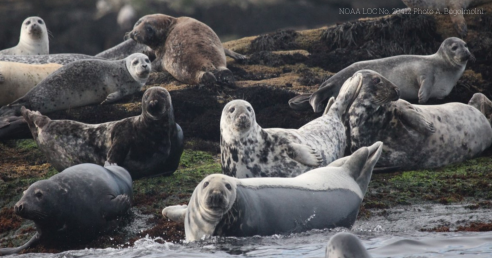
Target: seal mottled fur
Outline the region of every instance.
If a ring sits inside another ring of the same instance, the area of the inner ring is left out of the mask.
[[[372,78],[372,83],[363,84],[353,103],[350,107],[346,116],[350,132],[351,150],[355,151],[362,146],[377,141],[382,141],[384,145],[383,153],[378,163],[377,167],[387,167],[403,169],[418,169],[439,167],[452,163],[460,162],[478,155],[492,144],[492,128],[484,115],[474,107],[460,103],[449,103],[441,105],[413,105],[403,100],[389,101],[394,97],[398,96],[398,88],[390,83],[381,83],[388,80],[381,75],[371,70],[358,71],[354,76],[362,80],[366,78]]]
[[[54,63],[64,65],[77,61],[81,60],[94,59],[105,60],[101,58],[88,55],[80,54],[52,54],[48,55],[0,55],[0,61],[15,62],[29,64],[43,64]]]
[[[399,89],[401,93],[400,98],[407,100],[418,100],[421,104],[426,102],[431,98],[436,98],[441,99],[448,95],[464,72],[467,62],[475,59],[468,49],[466,42],[458,38],[453,37],[445,39],[436,54],[423,56],[415,55],[402,55],[373,60],[357,62],[340,71],[336,74],[321,84],[319,89],[311,95],[307,94],[301,95],[294,98],[289,101],[289,105],[295,109],[301,110],[309,108],[308,101],[316,113],[322,111],[323,101],[333,96],[337,96],[342,84],[357,71],[365,69],[370,69],[379,73],[395,84]]]
[[[241,237],[259,235],[287,234],[301,232],[313,229],[319,229],[339,227],[351,227],[355,220],[372,175],[372,171],[381,153],[383,143],[379,142],[369,147],[363,147],[351,156],[336,160],[326,167],[318,168],[293,178],[253,178],[239,179],[220,174],[212,174],[203,179],[196,187],[187,207],[178,206],[168,216],[180,219],[184,217],[186,241],[196,241],[212,236],[234,236]]]
[[[161,174],[170,175],[177,169],[183,149],[183,133],[180,127],[175,121],[171,98],[167,90],[161,87],[152,87],[147,90],[142,98],[142,114],[117,121],[100,124],[88,124],[67,120],[52,120],[38,112],[33,112],[23,108],[22,113],[30,128],[33,136],[42,152],[46,154],[49,161],[58,171],[73,165],[83,163],[104,164],[106,160],[111,164],[115,163],[127,169],[131,173],[133,180],[146,176]]]
[[[132,192],[132,180],[129,173],[121,167],[108,165],[104,167],[93,164],[81,164],[69,168],[47,179],[35,182],[24,192],[21,198],[14,206],[15,213],[23,218],[34,221],[37,232],[28,243],[16,248],[0,248],[0,255],[4,255],[16,253],[35,244],[39,241],[47,243],[61,243],[87,241],[98,235],[107,227],[108,223],[127,213],[131,206]]]
[[[137,92],[143,87],[147,80],[151,69],[150,61],[146,55],[138,53],[128,56],[126,59],[114,61],[96,60],[82,60],[71,63],[62,67],[47,77],[25,95],[9,105],[0,108],[0,116],[12,115],[19,116],[21,107],[24,106],[29,109],[35,110],[45,113],[94,104],[103,103],[111,103],[116,101],[127,95]]]
[[[244,57],[229,50],[225,51],[219,38],[211,28],[205,24],[190,17],[174,17],[162,14],[155,14],[142,17],[134,26],[133,30],[129,33],[130,37],[140,43],[147,45],[155,51],[156,56],[156,60],[162,67],[155,65],[154,70],[159,71],[163,69],[170,73],[176,79],[184,83],[196,85],[198,84],[211,85],[217,82],[230,86],[235,86],[235,80],[232,73],[226,66],[226,59],[225,54],[227,53],[240,59]]]
[[[39,17],[33,16],[34,17],[29,17],[24,20],[21,27],[21,31],[19,41],[19,43],[14,47],[0,51],[0,55],[49,55],[49,45],[48,32],[45,23],[43,19]]]

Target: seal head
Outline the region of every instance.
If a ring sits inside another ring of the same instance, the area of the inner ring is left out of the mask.
[[[21,31],[18,45],[14,47],[0,51],[0,55],[49,55],[49,44],[48,33],[46,25],[43,19],[34,15],[33,17],[29,17],[24,20],[21,27]]]
[[[348,258],[369,258],[371,257],[366,250],[359,239],[354,235],[350,233],[346,232],[339,232],[330,238],[327,244],[325,252],[325,258],[337,258],[341,257]]]
[[[458,38],[454,37],[450,37],[443,41],[437,53],[439,55],[451,65],[460,67],[466,65],[469,60],[474,61],[477,59],[474,56],[469,50],[466,42]]]
[[[139,53],[134,53],[126,58],[126,66],[129,72],[133,78],[143,86],[147,81],[151,70],[151,64],[149,59],[145,54]]]
[[[241,138],[246,137],[250,134],[254,134],[258,133],[255,112],[250,103],[246,101],[242,100],[236,100],[228,103],[223,109],[220,123],[221,133],[222,137],[228,142],[233,139],[239,137]]]
[[[155,50],[159,48],[166,40],[169,33],[173,28],[173,26],[176,22],[176,18],[167,15],[159,14],[154,14],[152,15],[147,15],[139,19],[135,24],[132,31],[129,34],[132,39],[138,42],[146,45]]]

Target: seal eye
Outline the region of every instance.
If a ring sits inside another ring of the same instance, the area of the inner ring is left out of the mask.
[[[229,112],[232,113],[236,110],[235,109],[233,106],[230,110],[229,108]]]
[[[231,190],[232,188],[230,184],[228,183],[225,185],[228,190]]]
[[[252,111],[251,107],[248,106],[247,109],[250,113]]]
[[[454,46],[451,48],[453,51],[457,50],[458,46],[454,45],[456,46]]]
[[[133,67],[134,66],[138,64],[138,60],[134,60],[132,63]]]
[[[150,62],[149,59],[145,59],[145,62],[148,63]]]
[[[43,24],[43,21],[42,20],[38,20],[39,25],[40,24]]]
[[[206,188],[209,184],[209,182],[205,182],[203,185],[203,188]]]
[[[380,78],[373,78],[372,81],[373,84],[379,84],[381,82]]]
[[[37,198],[41,198],[43,195],[41,191],[37,191],[36,193],[35,191],[35,195]]]
[[[24,24],[29,25],[31,24],[31,21],[28,21]]]

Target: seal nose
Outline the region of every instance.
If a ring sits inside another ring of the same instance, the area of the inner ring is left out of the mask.
[[[17,214],[23,213],[21,212],[24,210],[24,206],[21,202],[20,205],[18,202],[14,207],[14,212]]]
[[[158,100],[151,100],[149,103],[149,104],[151,107],[155,107],[158,103]]]
[[[147,68],[147,64],[142,64],[143,69],[144,68]]]

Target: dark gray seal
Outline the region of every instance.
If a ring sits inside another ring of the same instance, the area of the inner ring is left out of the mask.
[[[190,17],[174,17],[162,14],[154,14],[142,17],[135,24],[133,29],[129,34],[131,38],[140,43],[147,45],[155,51],[156,57],[156,62],[161,65],[154,65],[154,70],[159,71],[164,70],[168,72],[176,79],[184,83],[196,85],[200,84],[205,85],[212,85],[217,82],[231,87],[235,87],[235,80],[232,73],[226,66],[226,53],[230,55],[234,58],[242,59],[245,57],[229,50],[225,51],[219,38],[211,28],[205,24]]]
[[[14,47],[0,51],[0,55],[49,55],[49,46],[48,31],[45,23],[43,19],[34,15],[33,17],[29,17],[24,20],[21,27],[21,31],[18,45]]]
[[[220,124],[221,142],[220,140],[222,169],[224,174],[238,178],[253,177],[293,177],[318,167],[325,166],[331,162],[343,156],[346,146],[346,135],[341,115],[349,104],[342,94],[334,103],[332,108],[324,115],[310,122],[298,129],[291,129],[275,128],[263,129],[257,124],[254,110],[249,102],[242,100],[234,100],[228,103],[223,109]]]
[[[311,95],[306,94],[298,96],[289,100],[289,104],[293,109],[302,110],[309,108],[308,101],[316,113],[322,110],[322,102],[332,96],[337,96],[342,84],[356,72],[365,69],[370,69],[379,73],[398,86],[401,98],[407,100],[418,100],[421,104],[425,103],[431,98],[436,98],[441,99],[449,94],[465,70],[468,60],[475,60],[474,56],[470,53],[465,42],[458,38],[453,37],[445,39],[436,54],[426,56],[410,55],[406,55],[396,56],[373,60],[357,62],[342,70],[321,84],[319,89]]]
[[[184,220],[186,241],[196,241],[211,236],[233,236],[242,237],[258,235],[288,234],[301,232],[313,229],[319,229],[339,227],[351,227],[355,221],[362,201],[365,194],[372,175],[372,171],[382,151],[382,143],[378,142],[371,146],[362,148],[350,156],[337,160],[326,167],[318,168],[293,178],[257,178],[239,179],[220,174],[212,174],[203,179],[195,189],[186,209],[179,209],[180,213],[186,212]],[[172,217],[183,217],[174,213]]]
[[[0,55],[0,61],[15,62],[29,64],[43,64],[54,63],[64,65],[77,61],[82,60],[92,59],[96,59],[105,60],[103,59],[88,55],[80,54],[53,54],[49,55]]]
[[[147,55],[150,59],[154,59],[150,56],[153,56],[153,50],[149,47],[143,44],[141,44],[131,39],[127,39],[121,43],[96,55],[94,57],[110,60],[116,60],[123,59],[132,54],[137,53],[142,53]]]
[[[371,258],[371,257],[359,239],[354,235],[350,233],[346,232],[339,232],[330,238],[327,244],[325,252],[325,258]]]
[[[449,18],[450,17],[455,29],[462,38],[466,38],[468,31],[466,22],[464,18],[463,14],[471,11],[470,8],[476,7],[483,4],[492,2],[492,0],[426,0],[402,0],[409,8],[400,11],[403,12],[416,13],[425,11],[426,12],[430,12],[428,10],[437,11],[441,14],[449,14]]]
[[[117,166],[107,166],[103,167],[93,164],[81,164],[66,169],[48,179],[35,182],[25,191],[22,197],[14,206],[15,214],[35,222],[37,232],[28,243],[16,248],[0,248],[0,256],[19,252],[35,244],[41,240],[42,242],[59,243],[82,241],[87,241],[99,234],[106,228],[109,222],[127,213],[131,206],[132,192],[132,179],[126,170]]]
[[[33,112],[23,108],[22,114],[28,124],[33,136],[41,150],[56,169],[61,170],[76,164],[85,163],[103,164],[107,161],[112,164],[114,163],[127,169],[134,179],[152,175],[163,174],[167,175],[171,174],[177,169],[183,149],[183,133],[180,126],[175,121],[171,98],[167,90],[161,87],[152,87],[145,92],[142,98],[142,115],[127,118],[117,121],[100,124],[88,124],[67,120],[52,120],[38,112]]]
[[[357,95],[345,116],[350,134],[350,150],[354,151],[361,147],[379,140],[384,143],[383,153],[378,163],[378,167],[389,167],[407,170],[439,167],[452,163],[460,162],[478,155],[492,144],[492,128],[484,115],[478,110],[472,106],[460,103],[449,103],[441,105],[413,105],[403,100],[390,101],[398,97],[398,88],[381,75],[373,71],[363,70],[354,74],[354,84],[343,87],[358,87],[356,81],[364,81]]]
[[[94,104],[112,103],[127,95],[133,94],[141,89],[147,81],[151,68],[150,61],[146,55],[138,53],[129,56],[125,59],[116,61],[96,60],[82,60],[71,63],[62,67],[48,76],[25,95],[10,104],[0,108],[0,117],[5,116],[20,116],[20,109],[22,106],[45,113]]]

